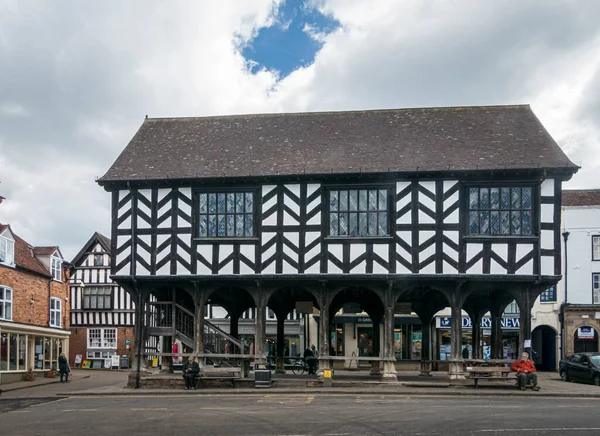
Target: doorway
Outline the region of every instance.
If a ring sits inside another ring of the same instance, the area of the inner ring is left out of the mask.
[[[556,371],[556,349],[556,331],[551,327],[547,325],[542,325],[535,328],[532,333],[532,358],[538,370],[547,371]]]

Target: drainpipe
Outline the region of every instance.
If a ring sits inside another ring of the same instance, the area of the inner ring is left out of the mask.
[[[561,359],[564,359],[565,355],[564,349],[565,347],[565,338],[564,340],[565,332],[565,308],[568,304],[568,238],[570,233],[566,231],[562,233],[564,244],[564,263],[565,265],[563,279],[564,277],[564,300],[561,306],[560,320],[561,332],[561,343],[560,348]]]

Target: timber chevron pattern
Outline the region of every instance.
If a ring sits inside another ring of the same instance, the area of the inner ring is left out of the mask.
[[[369,238],[329,237],[328,186],[314,182],[269,184],[251,187],[254,197],[254,237],[237,239],[195,238],[195,233],[198,196],[191,187],[156,188],[114,191],[112,200],[114,275],[254,275],[293,274],[480,274],[560,275],[560,258],[555,247],[560,247],[560,180],[546,179],[536,190],[538,208],[534,210],[540,236],[520,239],[484,237],[466,237],[467,207],[463,184],[456,180],[406,180],[384,185],[378,189],[387,188],[389,209],[388,235]]]

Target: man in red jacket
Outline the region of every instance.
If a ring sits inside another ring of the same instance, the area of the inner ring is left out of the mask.
[[[537,378],[536,369],[534,363],[529,359],[529,355],[527,352],[523,352],[520,360],[515,361],[511,366],[511,370],[517,372],[519,387],[521,390],[525,390],[528,383],[530,383],[534,386],[531,388],[535,391],[541,390],[537,384]]]

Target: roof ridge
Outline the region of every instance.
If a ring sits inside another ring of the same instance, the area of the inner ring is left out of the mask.
[[[350,114],[365,113],[399,112],[416,111],[430,111],[463,110],[488,110],[511,109],[531,109],[530,104],[514,104],[512,105],[495,105],[479,106],[475,105],[457,106],[436,106],[420,107],[398,108],[387,108],[369,109],[318,111],[281,112],[234,114],[224,115],[226,114],[216,115],[196,116],[174,117],[148,117],[144,118],[144,122],[177,120],[182,121],[189,120],[204,119],[241,118],[252,117],[261,118],[279,116],[288,116],[292,115],[299,116],[324,115]]]

